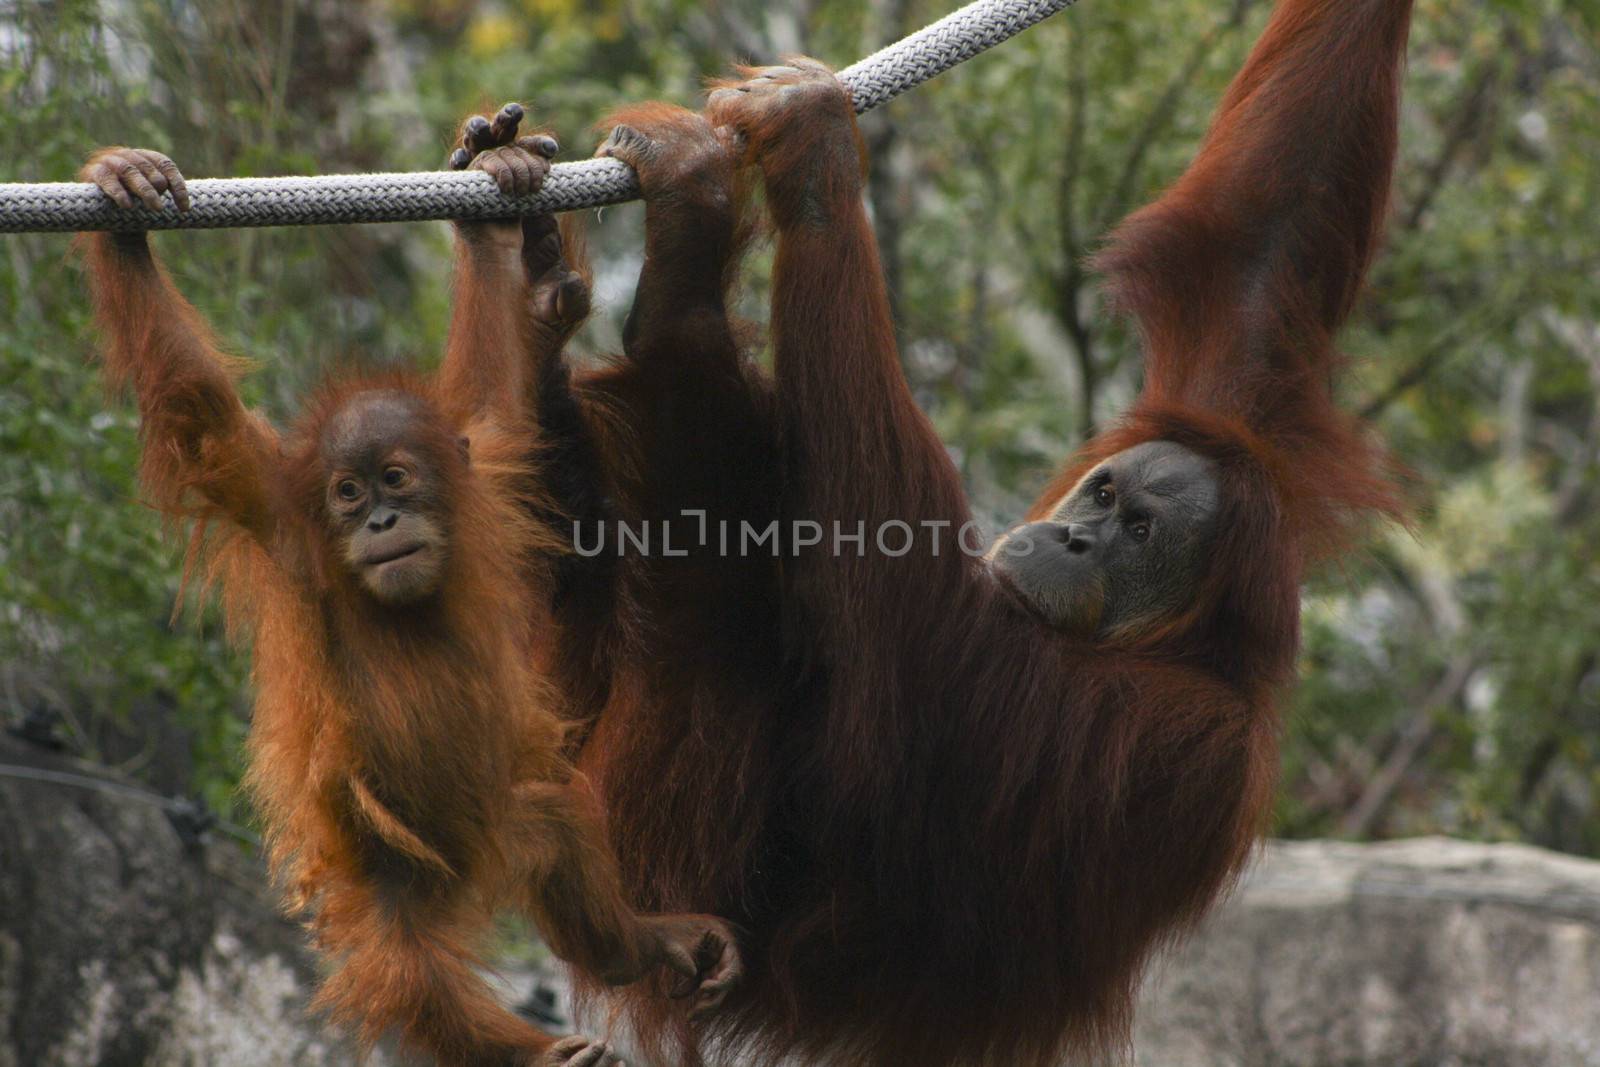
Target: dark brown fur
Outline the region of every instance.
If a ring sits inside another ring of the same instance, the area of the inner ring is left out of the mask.
[[[778,239],[771,324],[776,374],[771,380],[742,355],[725,304],[742,230],[730,161],[707,153],[684,166],[697,118],[656,104],[618,117],[677,149],[672,165],[724,196],[654,196],[646,161],[647,258],[622,360],[604,372],[573,377],[545,367],[546,401],[563,412],[572,505],[579,516],[679,521],[682,508],[708,511],[714,546],[685,556],[565,561],[562,643],[547,664],[592,715],[581,761],[604,791],[611,833],[637,904],[729,913],[750,933],[751,981],[713,1032],[740,1064],[770,1064],[789,1054],[843,1064],[1052,1064],[1064,1054],[1106,1052],[1126,1040],[1137,981],[1151,953],[1189,928],[1239,873],[1268,814],[1276,765],[1279,703],[1294,674],[1300,584],[1307,566],[1343,546],[1366,512],[1398,510],[1382,459],[1357,425],[1332,406],[1333,334],[1348,314],[1380,235],[1392,167],[1408,0],[1282,0],[1191,168],[1162,198],[1124,223],[1097,262],[1146,337],[1148,384],[1129,416],[1070,460],[1034,509],[1042,513],[1098,459],[1147,439],[1175,440],[1216,460],[1224,498],[1208,581],[1192,610],[1153,629],[1093,642],[1044,629],[947,535],[940,556],[814,551],[783,558],[718,558],[717,520],[920,521],[965,522],[970,514],[957,473],[901,376],[874,239],[860,201],[859,137],[837,91],[766,110],[714,93],[712,121],[739,126],[764,177]],[[698,1040],[644,999],[634,1000],[648,1037]]]

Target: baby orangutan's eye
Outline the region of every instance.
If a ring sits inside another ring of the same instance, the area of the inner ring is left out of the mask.
[[[359,499],[362,494],[360,485],[352,479],[344,479],[339,482],[336,488],[336,493],[339,498],[346,501],[353,501]]]
[[[383,472],[383,480],[385,485],[392,488],[397,488],[405,484],[409,479],[409,473],[401,466],[390,466]]]

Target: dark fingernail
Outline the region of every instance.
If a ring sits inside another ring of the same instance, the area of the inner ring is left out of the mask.
[[[538,154],[547,158],[554,158],[559,151],[559,145],[555,138],[547,135],[537,135],[534,139],[534,149]]]
[[[451,154],[449,158],[449,166],[457,170],[466,168],[470,162],[472,157],[471,153],[466,148],[457,148]]]
[[[523,111],[520,105],[513,102],[505,104],[494,118],[491,129],[491,134],[496,143],[501,144],[508,143],[514,136],[518,125],[523,115]]]

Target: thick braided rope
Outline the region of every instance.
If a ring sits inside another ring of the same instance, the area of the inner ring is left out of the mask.
[[[0,232],[61,232],[107,230],[190,229],[510,217],[604,206],[638,198],[639,189],[632,169],[614,159],[593,159],[553,166],[539,193],[527,198],[506,198],[487,175],[477,171],[362,174],[267,178],[188,180],[192,208],[180,214],[169,201],[161,211],[118,209],[98,188],[85,183],[0,183]],[[1070,5],[1074,0],[978,0],[838,73],[850,91],[857,113],[865,112],[1005,40]]]

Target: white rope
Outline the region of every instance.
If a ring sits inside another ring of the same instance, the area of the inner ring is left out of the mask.
[[[0,183],[0,232],[61,232],[102,230],[190,229],[509,217],[603,206],[638,198],[639,190],[633,170],[614,159],[595,159],[553,166],[538,194],[522,199],[503,196],[489,176],[477,171],[455,171],[264,178],[188,180],[191,210],[179,213],[166,193],[162,210],[117,208],[104,193],[90,183]],[[978,0],[838,73],[849,90],[857,113],[868,111],[1069,6],[1074,0]]]

